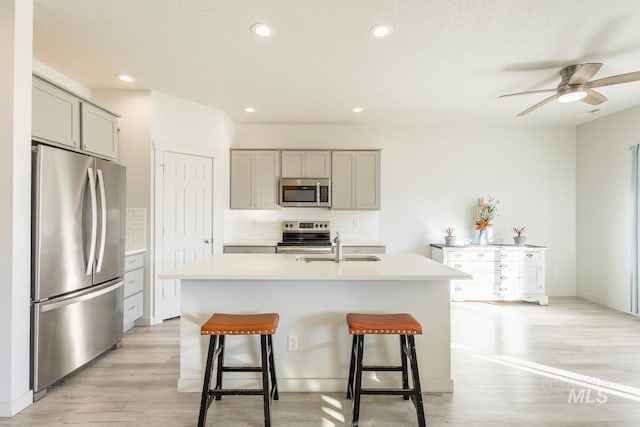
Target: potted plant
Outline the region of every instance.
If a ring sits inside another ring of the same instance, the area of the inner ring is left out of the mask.
[[[526,231],[526,227],[514,227],[513,230],[516,234],[517,235],[513,237],[515,245],[518,246],[524,246],[526,242],[527,237],[522,234]]]
[[[444,230],[446,234],[445,239],[445,246],[454,246],[456,237],[454,236],[453,235],[454,229],[451,227],[446,227]]]

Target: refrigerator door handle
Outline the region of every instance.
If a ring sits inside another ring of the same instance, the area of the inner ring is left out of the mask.
[[[40,312],[43,313],[57,309],[72,304],[96,298],[100,296],[108,293],[124,285],[124,281],[121,280],[114,284],[107,284],[100,286],[91,288],[75,293],[63,298],[58,298],[53,301],[40,303]]]
[[[100,272],[102,268],[102,265],[104,257],[106,240],[107,224],[107,211],[105,191],[104,180],[103,174],[101,169],[97,169],[97,174],[100,193],[101,215],[101,231],[100,248],[97,261],[96,272]]]
[[[95,252],[97,233],[97,203],[96,192],[93,168],[89,167],[87,170],[89,182],[89,186],[91,198],[91,236],[89,254],[87,261],[86,275],[90,275],[91,273],[94,260],[95,256]]]

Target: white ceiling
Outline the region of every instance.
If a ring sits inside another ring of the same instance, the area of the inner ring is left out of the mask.
[[[91,88],[126,88],[149,89],[222,109],[237,123],[322,124],[377,123],[393,124],[482,123],[553,125],[575,125],[636,105],[640,97],[640,82],[598,89],[610,99],[600,106],[600,113],[586,114],[595,107],[581,102],[570,104],[552,103],[520,119],[516,114],[543,99],[546,94],[497,99],[500,94],[553,87],[559,83],[558,70],[566,65],[585,62],[605,62],[596,78],[640,70],[640,1],[632,0],[212,0],[34,0],[34,57]],[[258,20],[273,25],[274,33],[269,39],[259,39],[249,29]],[[393,26],[393,33],[385,39],[374,39],[367,30],[380,22]],[[115,79],[121,72],[133,75],[137,81],[128,85]],[[353,105],[363,106],[364,112],[357,115],[349,111]],[[250,104],[258,110],[250,115],[242,110]]]

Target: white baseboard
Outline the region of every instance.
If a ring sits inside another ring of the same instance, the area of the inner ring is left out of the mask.
[[[0,401],[0,417],[12,417],[33,403],[33,393],[31,389],[28,392],[17,398],[11,401]]]

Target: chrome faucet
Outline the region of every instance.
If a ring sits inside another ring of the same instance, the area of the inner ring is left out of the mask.
[[[335,246],[335,262],[338,263],[342,262],[344,260],[342,248],[342,240],[340,239],[339,232],[337,232],[334,240]]]

